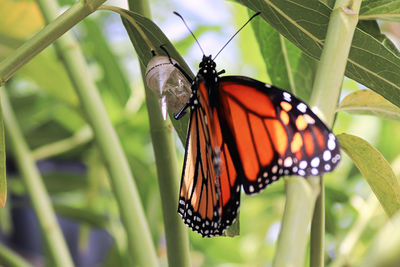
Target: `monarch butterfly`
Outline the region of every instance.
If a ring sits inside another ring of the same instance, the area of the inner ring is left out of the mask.
[[[204,55],[199,65],[199,70],[193,81],[176,63],[172,62],[191,83],[191,93],[189,101],[174,117],[179,120],[184,114],[186,109],[191,108],[179,197],[178,210],[185,224],[204,237],[220,236],[236,219],[240,203],[240,192],[241,186],[246,194],[255,194],[284,175],[317,176],[333,170],[339,162],[340,158],[339,144],[335,136],[329,129],[311,110],[309,106],[288,92],[271,85],[244,76],[220,76],[224,71],[217,72],[215,58]],[[253,18],[260,13],[256,13],[236,33],[228,42]],[[180,15],[174,12],[185,22]]]

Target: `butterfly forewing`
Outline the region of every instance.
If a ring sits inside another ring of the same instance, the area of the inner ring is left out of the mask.
[[[243,185],[244,191],[248,194],[256,193],[284,175],[316,176],[334,170],[340,159],[339,144],[332,133],[307,105],[289,93],[273,86],[243,76],[231,76],[219,77],[215,67],[215,62],[209,57],[203,56],[199,71],[192,86],[192,97],[186,106],[190,106],[191,112],[181,185],[178,211],[187,225],[204,236],[220,235],[236,219],[240,203],[240,186]]]
[[[249,194],[258,192],[269,184],[277,180],[284,175],[316,176],[333,169],[338,164],[340,157],[339,146],[335,137],[319,118],[315,115],[307,105],[289,93],[277,88],[246,77],[236,76],[226,76],[221,78],[219,85],[219,91],[221,108],[225,110],[224,114],[235,141],[235,148],[241,160],[236,163],[236,169],[242,171],[241,181],[245,192]]]

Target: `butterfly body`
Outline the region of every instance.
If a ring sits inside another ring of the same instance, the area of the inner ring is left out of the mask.
[[[190,107],[190,117],[179,199],[178,212],[189,227],[207,237],[219,235],[236,219],[240,203],[240,187],[248,194],[255,194],[284,175],[315,176],[334,170],[340,159],[339,145],[335,137],[328,128],[311,110],[307,105],[286,91],[250,78],[241,76],[220,76],[223,71],[217,72],[215,63],[210,56],[203,56],[198,73],[192,82],[190,100],[175,118],[181,117],[185,109]]]

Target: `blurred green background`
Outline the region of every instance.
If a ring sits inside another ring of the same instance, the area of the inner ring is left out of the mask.
[[[54,49],[51,45],[15,74],[8,84],[7,89],[20,125],[41,171],[55,208],[68,237],[77,266],[122,266],[125,258],[120,253],[126,245],[115,199],[108,183],[106,171],[83,112],[67,75]],[[73,28],[73,33],[80,43],[110,117],[118,133],[136,181],[157,251],[162,263],[166,265],[166,251],[160,200],[143,87],[137,58],[119,16],[106,11],[100,11],[93,14]],[[240,237],[203,238],[189,230],[192,266],[271,266],[284,205],[284,184],[283,180],[272,185],[256,196],[242,196],[240,219]],[[326,175],[326,263],[330,265],[335,259],[338,251],[350,243],[349,239],[355,231],[361,230],[359,238],[349,250],[349,263],[354,262],[363,256],[373,237],[388,218],[378,203],[369,186],[352,162],[345,154],[335,173]],[[181,21],[171,13],[176,10],[183,15],[207,54],[215,54],[229,38],[249,18],[247,9],[235,3],[219,1],[168,1],[154,0],[150,2],[153,21],[162,29],[195,73],[202,54]],[[12,151],[7,150],[7,163],[9,196],[6,207],[0,210],[1,240],[38,266],[44,262],[37,235],[32,235],[37,225],[25,195],[25,191],[14,165]],[[371,116],[351,115],[345,112],[338,112],[334,129],[335,135],[344,132],[362,137],[377,148],[391,164],[398,177],[400,173],[400,123]],[[31,1],[0,0],[0,61],[42,27],[44,22],[36,3]],[[225,69],[230,74],[249,76],[266,82],[270,81],[251,27],[246,27],[219,56],[217,62],[219,69]],[[350,79],[344,79],[342,97],[362,87]],[[399,25],[386,23],[380,25],[396,38],[396,31],[400,30]],[[179,164],[183,162],[183,146],[176,136]],[[111,1],[106,4],[126,7],[125,1]],[[58,0],[65,9],[74,2],[70,0]],[[360,229],[359,222],[367,219]]]

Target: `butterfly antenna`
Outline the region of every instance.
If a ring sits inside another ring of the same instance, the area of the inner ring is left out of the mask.
[[[195,40],[199,47],[203,55],[205,55],[205,54],[200,44],[195,36],[187,24],[184,19],[178,12],[174,11],[173,13],[179,17],[180,17],[183,22],[184,23],[186,27],[189,31]]]
[[[215,59],[222,51],[230,42],[245,26],[249,23],[252,19],[261,14],[261,12],[259,12],[255,13],[251,18],[250,16],[249,20],[238,30],[237,31],[225,44],[216,55],[213,60],[215,60]]]

